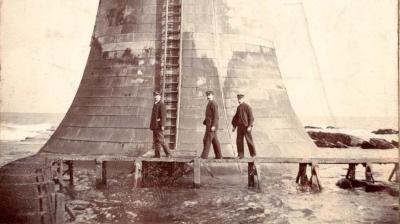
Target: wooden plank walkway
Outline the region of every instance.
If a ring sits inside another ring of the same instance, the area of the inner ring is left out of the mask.
[[[347,164],[356,163],[360,164],[364,163],[377,164],[395,164],[399,163],[399,158],[334,158],[330,157],[302,158],[270,157],[266,157],[246,158],[240,159],[232,157],[225,157],[221,159],[207,158],[209,159],[201,159],[202,162],[213,163],[247,163],[251,162],[260,163],[307,163],[330,164]],[[199,157],[187,155],[179,155],[171,157],[166,157],[156,158],[144,156],[140,156],[136,157],[132,156],[113,156],[105,155],[93,156],[71,155],[59,155],[61,154],[54,155],[46,154],[45,156],[50,159],[69,161],[115,161],[136,161],[159,162],[182,162],[189,163],[193,162],[196,158],[200,159]]]
[[[311,165],[311,179],[319,183],[315,186],[321,187],[318,178],[318,164],[348,164],[350,172],[354,170],[357,164],[362,164],[366,169],[370,169],[370,164],[395,164],[394,168],[389,178],[390,181],[394,174],[398,175],[399,169],[399,162],[398,158],[329,158],[331,157],[324,158],[320,157],[312,158],[296,158],[274,157],[239,158],[229,157],[224,157],[220,159],[211,158],[207,159],[202,159],[196,156],[195,152],[175,152],[172,157],[168,157],[154,158],[149,154],[142,156],[112,156],[108,155],[94,156],[85,156],[69,154],[70,155],[50,154],[45,154],[47,159],[54,160],[68,161],[69,166],[73,166],[73,161],[95,161],[96,167],[96,180],[97,184],[106,184],[106,162],[119,161],[134,162],[135,170],[135,187],[140,185],[142,168],[142,162],[154,162],[189,163],[193,164],[193,181],[194,187],[200,187],[201,171],[201,166],[204,166],[209,172],[208,164],[237,164],[248,163],[248,187],[255,187],[255,175],[260,183],[261,177],[259,164],[299,164],[299,171],[295,182],[304,183],[304,179],[308,179],[306,173],[307,166]],[[73,180],[73,172],[69,172],[70,180]]]

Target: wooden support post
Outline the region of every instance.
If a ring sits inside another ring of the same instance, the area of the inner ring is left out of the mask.
[[[74,214],[70,208],[65,204],[65,210],[68,214],[70,218],[70,221],[75,221],[76,218]]]
[[[66,161],[66,162],[68,166],[69,183],[71,185],[73,185],[74,181],[73,172],[73,161],[71,160],[70,160]]]
[[[374,183],[374,177],[373,179],[372,169],[370,164],[367,163],[362,165],[365,167],[365,178],[367,182]]]
[[[61,191],[66,188],[66,186],[64,182],[63,175],[63,161],[61,160],[59,160],[56,162],[57,166],[56,170],[57,180],[60,190]]]
[[[391,181],[392,181],[393,176],[395,176],[395,181],[398,182],[399,180],[399,163],[396,163],[392,171],[391,172],[391,173],[388,180]]]
[[[63,172],[64,166],[62,158],[61,160],[58,160],[57,165],[58,165],[57,172],[58,173],[57,176],[62,178],[58,179],[60,180],[58,181],[61,181],[63,182],[64,179],[62,177],[63,177]]]
[[[355,180],[356,176],[356,165],[358,164],[350,163],[352,164],[348,164],[348,171],[347,169],[346,179],[353,180]]]
[[[257,179],[257,187],[260,191],[261,190],[262,182],[262,176],[261,169],[260,165],[259,165],[255,163],[254,162],[255,166]]]
[[[307,171],[307,163],[299,163],[299,168],[298,173],[296,179],[296,183],[297,183],[304,186],[308,184],[308,179],[306,171]]]
[[[248,165],[248,187],[255,187],[255,182],[256,168],[254,164],[254,162],[249,162]]]
[[[140,187],[142,179],[142,161],[137,160],[134,164],[135,168],[134,179],[134,186],[135,188]]]
[[[199,158],[195,158],[194,161],[193,170],[194,168],[193,176],[194,174],[194,188],[198,188],[200,187],[201,171],[201,159]]]
[[[213,178],[216,176],[213,174],[213,172],[208,163],[204,163],[202,164],[203,166],[206,170],[209,175]]]
[[[106,163],[105,161],[101,161],[95,160],[96,166],[96,186],[100,186],[105,185],[107,184],[106,173]]]
[[[56,193],[55,196],[55,223],[58,224],[64,224],[64,219],[65,203],[65,199],[64,195],[60,193]]]
[[[311,177],[310,179],[311,189],[315,191],[320,191],[322,189],[318,176],[318,164],[316,163],[312,163],[311,168]]]

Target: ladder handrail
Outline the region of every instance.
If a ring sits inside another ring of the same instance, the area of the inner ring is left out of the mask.
[[[162,28],[163,36],[162,40],[163,54],[162,64],[163,63],[161,75],[162,75],[162,100],[164,103],[168,103],[176,107],[169,112],[174,115],[175,122],[173,122],[166,127],[171,131],[174,130],[174,134],[169,136],[169,141],[170,147],[177,148],[179,123],[180,91],[181,75],[182,69],[181,65],[182,61],[182,34],[180,30],[182,22],[181,21],[181,0],[178,0],[178,4],[175,0],[165,0],[165,10],[163,13]],[[174,48],[175,52],[170,50]],[[168,87],[169,92],[166,91]]]
[[[177,110],[176,129],[175,143],[175,147],[177,150],[179,136],[180,112],[180,108],[181,100],[180,102],[181,95],[181,91],[182,81],[181,83],[182,77],[182,59],[183,51],[182,47],[183,41],[182,23],[183,19],[183,1],[185,0],[181,0],[180,5],[181,5],[180,12],[180,20],[179,29],[180,35],[179,54],[179,71],[178,90],[178,101],[176,106]]]
[[[166,15],[165,20],[166,18],[165,25],[165,29],[164,46],[164,60],[162,76],[163,76],[162,81],[162,100],[164,103],[165,92],[164,94],[165,86],[165,72],[167,67],[166,64],[167,60],[166,58],[167,54],[168,30],[167,24],[168,25],[169,7],[169,0],[167,0],[166,3]]]

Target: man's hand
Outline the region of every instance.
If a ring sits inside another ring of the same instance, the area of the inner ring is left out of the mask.
[[[247,129],[247,132],[251,132],[252,128],[250,125]]]
[[[211,129],[211,131],[215,131],[216,130],[215,126],[212,126]]]
[[[162,120],[159,118],[155,120],[157,121],[157,122]]]
[[[165,129],[164,126],[161,126],[161,130],[163,131]]]
[[[236,128],[237,127],[233,127],[232,130],[232,132],[235,132]]]

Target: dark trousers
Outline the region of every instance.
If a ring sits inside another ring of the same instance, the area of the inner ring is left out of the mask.
[[[201,158],[205,159],[209,157],[208,156],[211,145],[212,143],[216,159],[217,158],[222,158],[221,150],[219,141],[217,136],[217,132],[215,131],[206,130],[203,140],[203,151],[201,155]]]
[[[242,158],[244,157],[244,138],[246,138],[246,140],[249,150],[251,156],[256,156],[256,152],[254,144],[251,133],[247,131],[247,127],[243,126],[238,126],[237,129],[237,138],[236,142],[237,146],[238,156]]]
[[[162,130],[153,130],[153,142],[155,150],[155,157],[160,157],[160,148],[162,147],[166,155],[170,155],[170,151],[168,145],[165,143],[164,134]]]

